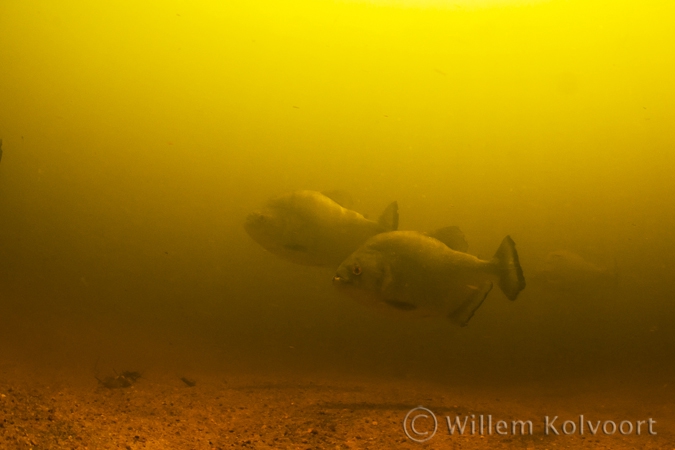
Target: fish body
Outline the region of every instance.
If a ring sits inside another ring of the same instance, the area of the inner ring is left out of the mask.
[[[507,235],[492,260],[482,260],[472,255],[451,249],[442,242],[423,233],[412,231],[394,231],[374,236],[345,260],[339,267],[333,281],[334,285],[360,302],[380,308],[397,310],[419,317],[444,316],[460,326],[466,325],[496,282],[510,300],[515,300],[519,292],[526,287],[514,242]]]
[[[613,270],[597,265],[586,260],[581,256],[568,250],[559,250],[548,253],[541,268],[535,275],[535,279],[550,289],[562,291],[587,291],[606,288],[614,288],[618,286],[618,271],[616,265]]]
[[[286,260],[302,265],[336,267],[365,241],[379,233],[396,230],[398,226],[398,207],[396,201],[390,204],[377,222],[367,219],[358,212],[345,208],[328,196],[316,191],[303,190],[293,192],[271,199],[263,209],[249,214],[244,227],[247,232],[256,242],[269,251]]]

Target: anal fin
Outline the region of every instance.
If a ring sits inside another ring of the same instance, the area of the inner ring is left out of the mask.
[[[463,327],[467,325],[469,321],[473,316],[475,312],[481,305],[493,286],[492,282],[489,281],[478,287],[469,286],[469,294],[465,302],[460,307],[453,311],[448,315],[448,319],[453,323]]]

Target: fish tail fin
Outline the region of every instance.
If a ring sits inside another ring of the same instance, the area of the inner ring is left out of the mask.
[[[398,203],[395,201],[390,204],[387,207],[379,218],[378,222],[385,230],[390,231],[396,231],[398,228],[399,215],[398,212]]]
[[[514,242],[510,236],[505,236],[492,261],[495,263],[499,277],[499,286],[509,300],[515,300],[520,291],[525,288],[525,281]]]

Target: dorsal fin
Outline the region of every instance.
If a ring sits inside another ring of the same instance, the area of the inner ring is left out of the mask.
[[[398,205],[396,201],[390,203],[379,218],[378,223],[387,231],[396,231],[398,228],[399,215],[398,214]]]
[[[448,247],[459,252],[467,252],[468,248],[468,243],[466,242],[464,233],[456,226],[448,226],[425,234],[442,242]]]
[[[329,198],[344,208],[349,209],[353,209],[354,203],[352,196],[348,193],[344,191],[338,190],[332,191],[325,191],[320,193]]]

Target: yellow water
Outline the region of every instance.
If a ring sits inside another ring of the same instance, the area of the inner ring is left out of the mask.
[[[675,4],[663,1],[563,1],[510,3],[272,1],[54,2],[4,0],[0,5],[0,130],[4,153],[0,166],[0,348],[5,358],[21,359],[48,367],[75,366],[90,374],[102,368],[188,368],[192,370],[321,371],[439,380],[496,375],[533,382],[542,377],[607,373],[647,379],[655,373],[672,377],[675,307],[674,271],[675,67]],[[551,250],[570,250],[596,264],[619,270],[619,289],[577,293],[554,292],[530,283],[515,303],[493,291],[466,329],[455,329],[443,321],[409,321],[381,316],[332,291],[330,272],[286,263],[259,247],[243,230],[244,217],[270,197],[298,189],[348,190],[356,200],[356,209],[375,218],[390,201],[399,201],[402,229],[424,230],[457,224],[465,233],[473,254],[489,258],[507,233],[516,241],[527,282]]]

